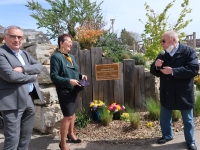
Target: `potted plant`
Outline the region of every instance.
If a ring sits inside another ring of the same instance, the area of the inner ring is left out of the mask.
[[[92,103],[91,101],[89,106],[91,110],[92,114],[92,118],[95,122],[96,121],[100,122],[100,112],[103,110],[101,109],[105,107],[105,103],[103,101],[99,100],[93,100]]]
[[[122,111],[126,110],[124,109],[126,108],[122,105],[115,103],[113,103],[108,106],[108,110],[113,114],[113,120],[119,120],[122,113]]]

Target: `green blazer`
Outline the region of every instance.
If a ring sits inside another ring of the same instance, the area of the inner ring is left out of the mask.
[[[70,84],[70,79],[75,79],[77,80],[82,79],[82,75],[83,74],[79,73],[79,66],[77,64],[73,55],[69,54],[72,59],[73,65],[67,60],[65,58],[59,51],[57,51],[51,56],[50,63],[50,77],[55,86],[60,87],[72,89],[74,88],[73,85]]]

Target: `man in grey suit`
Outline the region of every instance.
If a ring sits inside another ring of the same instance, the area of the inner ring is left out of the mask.
[[[4,32],[4,39],[5,43],[0,49],[0,110],[2,114],[4,121],[4,134],[5,138],[4,145],[4,150],[28,150],[28,145],[31,139],[35,110],[33,102],[33,99],[38,98],[42,101],[42,100],[37,79],[37,75],[43,70],[43,66],[38,62],[30,56],[30,54],[25,51],[19,50],[23,42],[23,32],[21,28],[16,26],[11,26],[6,28]]]

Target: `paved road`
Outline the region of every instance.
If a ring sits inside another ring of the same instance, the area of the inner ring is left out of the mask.
[[[184,139],[183,133],[179,133],[174,136],[174,140],[168,142],[168,143],[161,145],[156,144],[157,139],[141,140],[134,140],[129,143],[124,143],[127,141],[116,141],[100,142],[102,141],[96,142],[91,142],[83,141],[82,143],[78,144],[69,143],[70,150],[187,150],[187,146]],[[58,144],[59,142],[59,138],[51,135],[40,135],[36,133],[34,133],[31,140],[29,147],[29,150],[59,150]],[[199,149],[200,149],[200,130],[196,130],[195,133],[196,144]],[[4,149],[3,148],[3,144],[4,138],[3,133],[3,129],[0,129],[0,150]]]

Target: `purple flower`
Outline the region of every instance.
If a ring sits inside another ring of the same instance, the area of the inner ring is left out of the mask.
[[[93,109],[96,110],[97,108],[97,106],[94,106]]]

